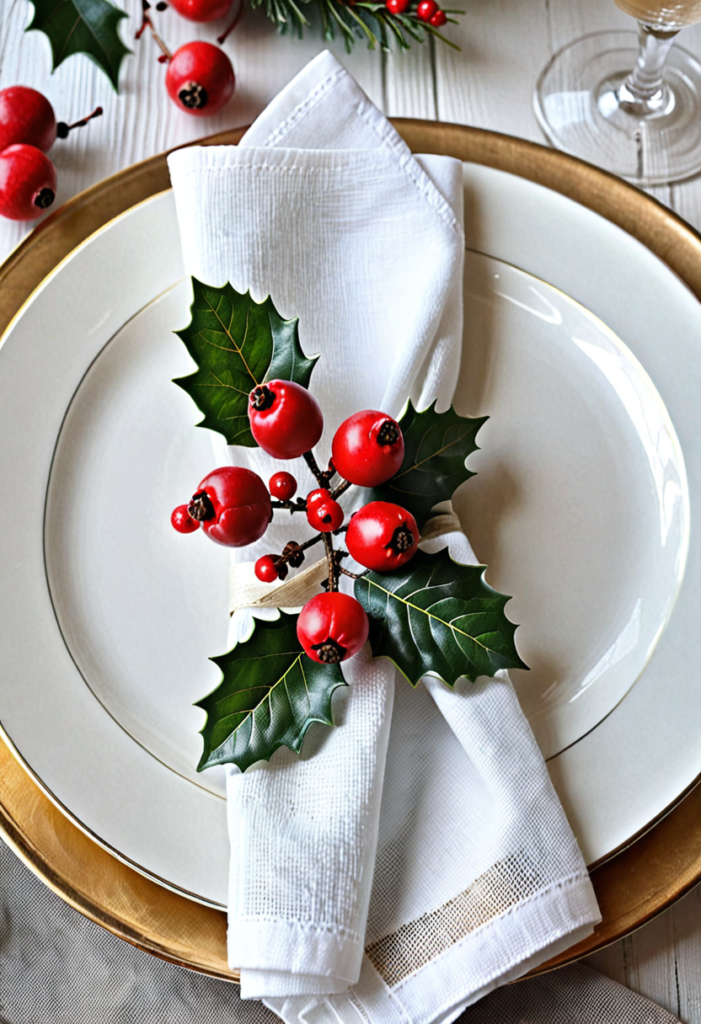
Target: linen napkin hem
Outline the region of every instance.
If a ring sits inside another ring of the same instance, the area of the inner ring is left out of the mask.
[[[499,986],[519,978],[554,955],[590,934],[601,916],[588,874],[578,873],[550,885],[456,942],[442,957],[430,961],[395,985],[389,986],[381,975],[382,963],[375,965],[364,956],[359,983],[348,992],[319,998],[264,999],[264,1004],[281,1016],[286,1024],[385,1024],[449,1024],[466,1008]],[[510,917],[509,934],[505,937],[504,924]]]

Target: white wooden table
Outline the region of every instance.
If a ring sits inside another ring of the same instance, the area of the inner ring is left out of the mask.
[[[183,114],[168,100],[164,85],[165,70],[148,35],[133,43],[133,34],[141,19],[141,0],[117,0],[131,15],[123,24],[122,35],[135,52],[124,64],[119,95],[114,93],[107,79],[84,56],[72,57],[51,76],[48,40],[40,33],[23,34],[31,12],[27,0],[0,0],[0,88],[18,83],[36,86],[49,97],[60,120],[75,121],[100,104],[105,116],[56,145],[51,153],[59,176],[57,203],[131,164],[173,146],[216,131],[249,123],[282,86],[324,45],[312,32],[305,41],[278,37],[262,15],[249,12],[226,44],[237,74],[237,96],[218,116],[204,120]],[[542,141],[531,107],[532,88],[541,68],[557,48],[583,33],[610,27],[633,28],[632,23],[608,0],[461,0],[467,13],[450,35],[463,49],[459,54],[441,45],[416,46],[408,53],[386,58],[359,45],[349,57],[339,44],[332,48],[374,101],[389,115],[431,118],[479,126]],[[696,890],[665,914],[629,938],[589,958],[595,968],[660,1003],[689,1024],[701,1024],[701,889]],[[696,227],[701,227],[701,179],[695,182],[650,190]],[[170,48],[197,37],[214,40],[220,25],[194,26],[170,10],[153,17]],[[0,261],[26,232],[26,228],[3,220],[0,224]],[[683,45],[699,56],[701,52],[701,24],[683,33]]]

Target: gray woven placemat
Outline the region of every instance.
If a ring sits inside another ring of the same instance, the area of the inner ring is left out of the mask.
[[[46,887],[0,841],[0,1024],[234,1024],[279,1024],[279,1019],[260,1003],[240,1000],[238,986],[191,972],[162,961],[129,945],[76,912]],[[585,966],[575,966],[502,988],[466,1011],[459,1024],[679,1024],[675,1016]]]

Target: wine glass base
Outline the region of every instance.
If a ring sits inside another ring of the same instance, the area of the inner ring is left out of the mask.
[[[664,87],[648,104],[638,104],[625,88],[625,83],[637,60],[638,38],[636,32],[606,31],[584,36],[558,51],[540,75],[534,94],[535,112],[542,130],[553,146],[614,173],[639,186],[650,186],[686,179],[701,172],[701,63],[691,54],[675,45],[670,52],[665,66]]]

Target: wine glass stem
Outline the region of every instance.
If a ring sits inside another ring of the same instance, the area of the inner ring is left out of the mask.
[[[626,80],[625,89],[636,102],[650,107],[651,113],[662,102],[664,91],[663,73],[666,60],[678,33],[676,29],[668,30],[650,25],[643,22],[638,22],[639,36],[639,50],[636,66]]]

